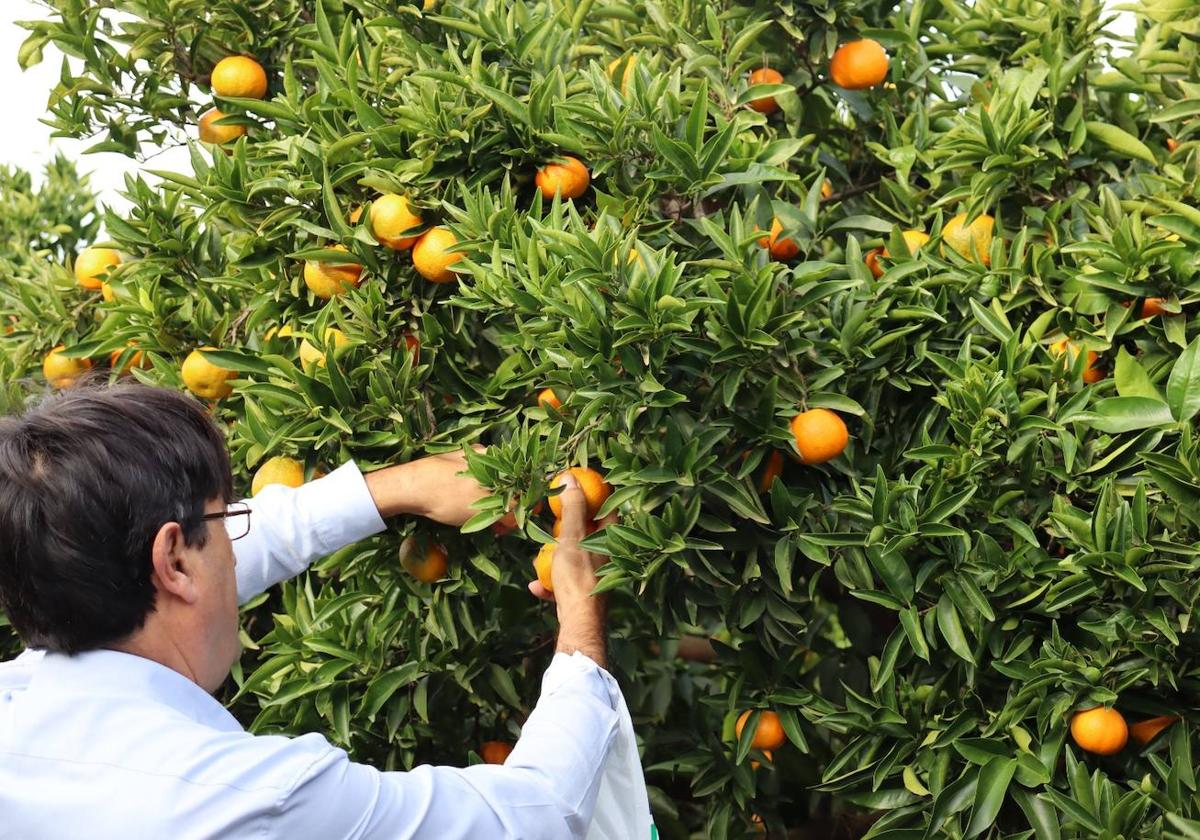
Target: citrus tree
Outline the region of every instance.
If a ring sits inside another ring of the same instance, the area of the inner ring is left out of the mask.
[[[547,0],[203,0],[48,0],[49,20],[31,22],[20,60],[32,64],[50,42],[68,54],[48,117],[59,133],[149,160],[95,249],[4,277],[0,313],[19,319],[0,347],[15,374],[35,373],[58,344],[45,378],[66,387],[86,365],[197,393],[225,425],[242,487],[270,460],[270,478],[295,484],[352,457],[365,468],[470,445],[470,471],[496,494],[460,533],[404,521],[246,607],[245,656],[227,700],[255,732],[323,731],[358,758],[388,768],[474,760],[517,735],[552,647],[553,623],[524,589],[554,526],[542,502],[557,471],[587,466],[613,490],[597,511],[621,518],[586,541],[607,560],[599,587],[612,595],[612,663],[637,719],[656,817],[664,837],[726,837],[761,831],[809,837],[1200,837],[1193,745],[1200,470],[1194,420],[1200,406],[1197,160],[1200,11],[1190,0],[1132,1],[1138,33],[1127,46],[1105,34],[1110,17],[1096,0],[823,0],[811,3]],[[192,172],[155,171],[154,151],[190,141]]]

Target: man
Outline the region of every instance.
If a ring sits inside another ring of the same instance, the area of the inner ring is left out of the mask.
[[[77,388],[47,399],[18,417],[0,418],[0,605],[30,650],[0,668],[0,838],[7,840],[253,838],[333,840],[583,837],[622,705],[615,682],[605,671],[605,601],[591,595],[596,561],[576,545],[585,533],[586,501],[573,481],[563,491],[563,527],[553,566],[553,597],[534,583],[533,594],[555,600],[561,629],[554,661],[544,675],[542,696],[505,766],[422,767],[407,773],[390,773],[354,763],[317,733],[295,738],[250,736],[212,696],[238,657],[238,603],[305,569],[311,561],[383,529],[385,516],[420,515],[457,527],[475,513],[470,506],[486,492],[462,472],[462,456],[436,456],[362,475],[352,462],[299,489],[274,486],[245,503],[233,503],[230,461],[220,433],[198,402],[177,392],[138,385]]]

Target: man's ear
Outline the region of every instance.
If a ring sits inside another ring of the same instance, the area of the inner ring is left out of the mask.
[[[177,522],[170,522],[163,525],[156,534],[152,547],[152,582],[158,592],[175,597],[189,604],[197,602],[199,596],[199,589],[194,567],[195,557],[188,550],[182,528]]]

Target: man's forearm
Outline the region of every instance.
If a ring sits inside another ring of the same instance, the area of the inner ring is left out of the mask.
[[[606,642],[607,603],[604,596],[589,596],[586,600],[570,605],[559,604],[558,610],[560,627],[556,651],[570,655],[576,652],[582,653],[602,668],[608,669]]]

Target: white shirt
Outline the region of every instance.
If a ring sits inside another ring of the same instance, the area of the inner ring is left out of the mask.
[[[505,766],[479,765],[463,769],[422,766],[410,772],[383,772],[355,762],[317,733],[294,738],[250,735],[208,692],[172,669],[138,656],[103,649],[71,657],[30,651],[0,666],[0,837],[4,840],[199,840],[206,837],[227,840],[458,840],[583,838],[594,808],[604,760],[616,732],[621,699],[614,679],[582,654],[556,656],[543,678],[542,695]],[[251,533],[235,543],[239,596],[243,601],[306,568],[311,561],[384,528],[360,471],[351,463],[299,489],[270,487],[251,500]]]

